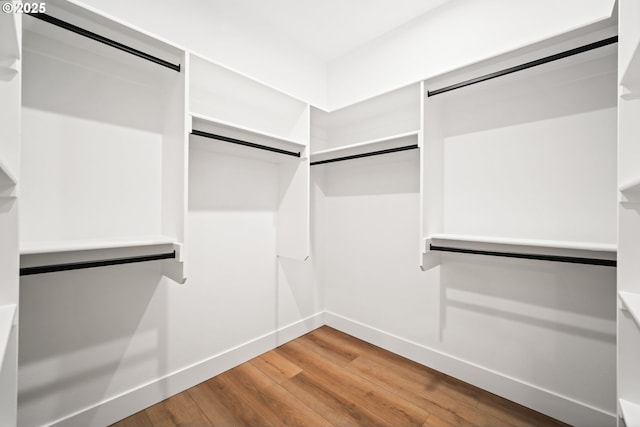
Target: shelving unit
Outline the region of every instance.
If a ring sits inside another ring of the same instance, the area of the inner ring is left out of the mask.
[[[255,240],[249,229],[264,236],[265,241],[275,241],[274,251],[263,247],[263,254],[268,258],[277,256],[304,261],[309,255],[309,105],[288,95],[219,65],[203,57],[191,54],[189,58],[190,72],[189,76],[191,128],[190,143],[190,211],[196,212],[195,206],[203,204],[210,208],[200,224],[206,234],[227,221],[235,222],[238,217],[227,217],[226,211],[231,206],[243,213],[244,222],[233,241]],[[230,191],[219,182],[212,183],[209,191],[198,191],[207,187],[207,180],[233,181],[238,191]],[[212,234],[211,239],[223,245],[226,240]],[[197,247],[191,250],[206,253],[207,249]],[[253,216],[248,215],[248,211],[261,211]],[[261,208],[254,207],[253,202],[258,203]]]
[[[184,69],[186,54],[182,49],[157,40],[67,2],[54,1],[47,4],[47,17],[25,16],[23,41],[24,51],[22,154],[21,247],[28,250],[24,255],[33,258],[35,248],[43,248],[52,258],[56,252],[64,253],[67,263],[83,259],[90,250],[95,257],[101,248],[120,249],[118,256],[123,256],[148,236],[171,236],[171,243],[178,245],[184,242],[184,220],[186,209],[186,138],[188,127],[186,113],[186,81]],[[172,265],[166,260],[163,273],[181,284],[185,279],[182,262],[178,260]],[[31,261],[23,257],[23,265]]]
[[[629,427],[640,426],[640,368],[637,361],[640,356],[640,271],[637,260],[640,250],[640,242],[637,237],[640,230],[640,166],[637,160],[640,153],[638,138],[640,127],[638,120],[640,113],[640,2],[636,0],[620,0],[618,4],[620,40],[618,70],[618,177],[620,196],[618,208],[618,226],[619,260],[617,287],[620,302],[617,319],[618,365],[617,363],[619,426]]]
[[[541,46],[536,50],[499,58],[425,82],[424,131],[422,194],[423,199],[422,226],[425,241],[431,238],[470,243],[477,249],[494,248],[498,245],[515,246],[537,254],[582,257],[596,251],[609,260],[615,259],[616,243],[615,194],[616,186],[615,129],[616,119],[615,96],[616,56],[615,29],[605,29],[596,33],[559,40],[553,45]],[[441,256],[425,250],[422,267],[426,269],[439,264]],[[537,60],[557,57],[554,61]],[[574,162],[578,152],[581,162]],[[507,236],[499,239],[484,236]],[[563,51],[572,54],[562,57]]]

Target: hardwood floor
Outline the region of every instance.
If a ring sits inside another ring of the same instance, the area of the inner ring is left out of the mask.
[[[324,326],[312,332],[116,423],[113,427],[139,427],[278,426],[412,426],[435,427],[462,426],[512,427],[527,426],[566,426],[558,421],[328,327]]]

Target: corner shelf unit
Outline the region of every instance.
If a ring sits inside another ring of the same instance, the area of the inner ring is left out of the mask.
[[[170,243],[183,244],[185,231],[187,135],[185,51],[69,2],[54,0],[47,3],[47,15],[24,16],[23,39],[23,57],[24,67],[22,105],[21,204],[21,248],[31,252],[23,256],[32,259],[41,247],[51,259],[57,253],[69,260],[81,253],[96,252],[110,247],[115,239],[138,243],[150,236],[173,236]],[[185,280],[182,263],[177,260],[164,274],[181,283]]]

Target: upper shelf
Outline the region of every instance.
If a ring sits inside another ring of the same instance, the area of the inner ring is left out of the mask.
[[[415,148],[419,147],[419,131],[413,131],[387,137],[334,148],[322,150],[311,153],[311,164],[318,164],[361,157],[393,151],[398,151]]]
[[[191,134],[207,142],[212,141],[217,145],[210,145],[216,151],[232,155],[248,156],[275,162],[280,162],[292,157],[303,157],[306,148],[306,144],[290,139],[279,137],[273,134],[219,119],[205,116],[201,114],[191,113],[192,121]]]

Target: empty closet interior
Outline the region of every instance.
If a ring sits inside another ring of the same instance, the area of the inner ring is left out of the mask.
[[[361,76],[369,94],[337,109],[269,82],[269,72],[256,73],[248,64],[261,62],[277,72],[285,50],[258,59],[213,52],[192,49],[193,39],[153,36],[151,21],[138,17],[140,28],[126,21],[140,12],[133,10],[123,20],[77,1],[50,0],[43,14],[0,14],[0,234],[0,425],[108,425],[319,327],[327,325],[570,424],[590,426],[640,425],[637,356],[640,352],[637,241],[640,224],[640,169],[637,165],[639,125],[640,5],[637,0],[599,0],[608,12],[528,43],[450,68],[447,64],[380,90],[373,76]],[[373,42],[383,52],[405,34],[407,47],[419,56],[418,19],[405,33],[390,33]],[[444,4],[427,22],[448,22],[472,6]],[[251,37],[232,39],[230,27],[211,25],[217,37],[239,46]],[[319,74],[337,87],[339,57]],[[372,44],[353,53],[354,60],[367,64]],[[190,35],[206,36],[195,14]]]

